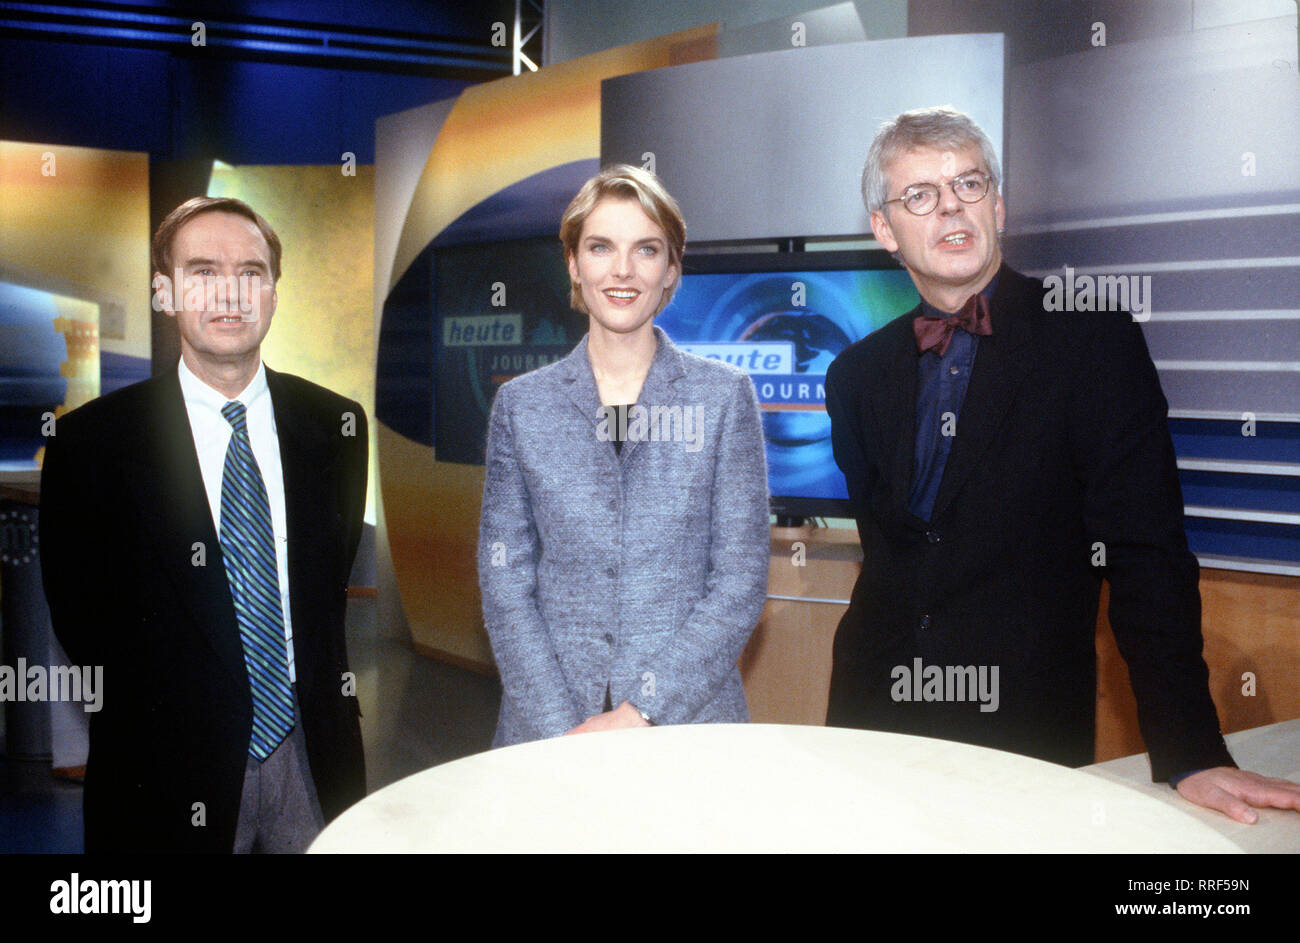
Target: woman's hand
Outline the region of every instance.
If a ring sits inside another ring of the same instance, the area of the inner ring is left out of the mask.
[[[610,711],[594,715],[564,734],[565,735],[620,729],[627,729],[639,727],[646,727],[651,726],[629,702],[624,701],[616,708]]]

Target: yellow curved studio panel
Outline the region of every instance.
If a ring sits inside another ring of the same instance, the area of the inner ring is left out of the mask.
[[[243,199],[267,219],[283,243],[282,275],[278,284],[276,314],[261,351],[269,367],[298,375],[355,400],[373,417],[375,380],[372,306],[374,189],[372,166],[357,166],[345,175],[341,165],[274,165],[234,166],[217,162],[213,169],[207,195]],[[375,523],[375,487],[368,487],[365,521]],[[369,479],[375,481],[377,466],[372,434]]]
[[[549,169],[579,160],[600,158],[600,84],[603,79],[715,56],[716,24],[664,36],[467,89],[452,108],[431,151],[412,199],[395,255],[389,289],[395,286],[412,262],[439,233],[471,208],[504,188]],[[432,450],[380,425],[377,434],[381,490],[394,573],[416,650],[472,668],[491,669],[492,657],[482,622],[476,567],[477,536],[484,471],[478,466],[438,462]]]
[[[147,359],[151,350],[150,327],[148,154],[0,140],[0,273],[14,282],[68,299],[89,301],[97,313],[69,312],[65,316],[102,327],[95,356],[93,389],[86,398],[98,395],[98,351]],[[101,304],[109,306],[117,315],[100,326]],[[81,386],[76,395],[84,395],[89,388]]]

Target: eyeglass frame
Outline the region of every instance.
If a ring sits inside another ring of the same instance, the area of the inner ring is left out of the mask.
[[[942,195],[942,190],[944,186],[950,187],[959,201],[966,205],[973,205],[982,201],[993,188],[994,178],[990,173],[977,168],[956,176],[941,184],[926,183],[926,182],[911,184],[904,188],[902,196],[881,202],[882,207],[891,203],[898,202],[903,204],[905,210],[914,216],[923,217],[931,214],[938,208]],[[925,212],[918,212],[908,207],[905,201],[909,191],[919,187],[932,189],[935,197],[934,205]],[[983,178],[985,186],[983,192],[974,200],[964,200],[954,185],[958,181],[974,175]]]

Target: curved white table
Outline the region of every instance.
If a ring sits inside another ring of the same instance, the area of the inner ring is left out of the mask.
[[[1238,845],[1181,809],[1095,775],[1000,751],[903,735],[810,726],[748,725],[690,725],[570,736],[483,753],[414,774],[364,799],[328,826],[309,850],[313,853],[397,852],[1240,852]]]

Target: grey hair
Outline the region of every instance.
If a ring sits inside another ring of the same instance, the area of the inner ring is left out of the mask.
[[[991,141],[970,117],[950,107],[940,106],[907,111],[881,125],[870,147],[862,175],[861,188],[864,202],[869,212],[881,210],[887,198],[888,186],[884,168],[904,153],[923,148],[965,148],[973,144],[979,144],[982,158],[992,178],[992,188],[997,189],[1000,179],[1000,167]]]

